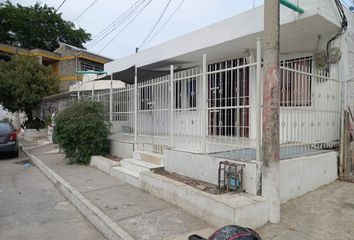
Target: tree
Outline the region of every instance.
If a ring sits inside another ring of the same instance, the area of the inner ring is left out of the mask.
[[[58,77],[54,75],[51,67],[47,67],[39,63],[38,58],[34,57],[15,56],[8,62],[0,62],[0,102],[4,107],[6,109],[12,112],[20,111],[24,111],[27,115],[29,119],[32,119],[32,112],[36,107],[43,97],[58,93],[59,89],[59,81]]]
[[[58,48],[58,41],[60,41],[77,47],[84,48],[82,44],[90,40],[91,35],[81,28],[75,30],[75,25],[71,22],[62,19],[61,13],[57,13],[53,7],[48,7],[45,3],[42,7],[39,3],[29,7],[26,7],[19,4],[14,5],[9,1],[0,4],[0,42],[19,47],[31,49],[38,48],[44,49],[52,51]]]

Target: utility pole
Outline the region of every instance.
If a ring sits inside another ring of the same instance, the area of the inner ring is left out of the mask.
[[[263,169],[262,178],[263,176],[262,187],[263,196],[267,197],[269,201],[270,213],[270,222],[275,223],[280,222],[280,193],[279,152],[280,148],[279,143],[279,64],[279,19],[280,11],[279,0],[265,0],[264,7],[264,21],[263,46],[264,66],[263,89],[263,112],[262,116],[263,120],[262,135],[262,149]]]

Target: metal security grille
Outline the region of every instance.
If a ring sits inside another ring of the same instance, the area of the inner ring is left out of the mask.
[[[112,92],[112,131],[116,137],[120,140],[127,141],[132,141],[134,133],[134,86],[127,84],[125,88],[119,89]]]
[[[202,123],[201,125],[203,115],[202,106],[202,69],[199,67],[177,72],[173,74],[172,89],[172,113],[171,115],[172,119],[171,123],[173,127],[171,129],[171,145],[179,149],[189,149],[192,151],[200,151],[202,147],[204,140],[202,137],[203,133]]]
[[[241,58],[232,60],[208,65],[208,118],[209,122],[208,131],[209,136],[231,136],[245,138],[249,137],[249,82],[250,71],[246,58]]]
[[[168,145],[169,131],[169,80],[170,76],[168,75],[166,76],[160,77],[150,80],[144,82],[138,83],[138,95],[137,102],[138,106],[137,129],[137,138],[138,143],[148,143],[154,145]]]
[[[331,148],[338,144],[339,139],[341,95],[341,83],[336,79],[330,78],[328,72],[323,70],[313,69],[311,56],[306,58],[285,61],[281,68],[281,88],[280,95],[281,99],[280,118],[280,140],[282,145],[299,145],[308,148],[316,148],[318,149]]]
[[[119,140],[136,143],[137,149],[150,151],[156,149],[160,151],[167,147],[188,151],[210,153],[227,151],[231,153],[235,152],[243,159],[255,159],[256,153],[253,149],[260,149],[261,129],[261,97],[257,98],[255,92],[261,92],[261,61],[255,61],[254,57],[243,57],[210,64],[206,64],[205,54],[201,65],[193,68],[177,71],[174,66],[170,66],[170,74],[134,84],[102,93],[96,93],[93,99],[103,103],[108,118],[112,123],[112,136]],[[338,145],[340,129],[342,83],[338,79],[331,77],[327,71],[315,69],[311,55],[306,57],[283,60],[280,64],[280,141],[282,154],[288,154],[292,151],[297,154],[304,150],[318,150],[332,148]],[[351,93],[351,87],[352,83],[348,83],[348,100]]]
[[[289,71],[285,72],[280,70],[281,79],[280,84],[281,93],[280,91],[280,106],[284,107],[288,107],[311,106],[311,81],[312,79],[310,75],[305,75],[295,71]],[[307,73],[312,73],[312,57],[304,57],[290,60],[286,60],[281,62],[281,66],[289,69],[298,70]]]

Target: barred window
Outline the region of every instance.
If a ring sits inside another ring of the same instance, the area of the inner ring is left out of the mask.
[[[282,68],[280,72],[280,106],[285,107],[311,106],[311,86],[312,78],[310,74],[312,73],[312,56],[307,57],[285,60],[281,62],[281,66],[287,69]]]
[[[196,78],[189,78],[191,79],[187,79],[179,81],[174,82],[175,100],[175,101],[174,105],[175,109],[196,108]]]
[[[104,67],[103,68],[103,64],[101,64],[85,60],[81,60],[80,63],[80,69],[83,71],[103,71]]]

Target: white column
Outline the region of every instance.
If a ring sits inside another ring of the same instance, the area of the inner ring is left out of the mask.
[[[206,151],[206,141],[208,133],[208,96],[207,92],[208,92],[207,72],[207,65],[206,54],[203,54],[202,63],[202,96],[201,107],[202,111],[201,118],[202,138],[202,152],[205,153]]]
[[[135,65],[134,87],[134,144],[137,144],[137,127],[138,121],[137,117],[138,111],[138,101],[137,103],[138,97],[138,85],[137,72],[137,68]]]
[[[80,84],[77,80],[77,97],[79,101],[80,99]]]
[[[262,162],[261,155],[262,149],[261,128],[262,124],[261,119],[262,114],[261,105],[261,100],[262,96],[261,91],[261,67],[262,69],[261,62],[261,39],[257,37],[257,41],[256,72],[256,150],[257,180],[257,195],[261,195],[262,182],[261,172],[262,174]]]
[[[93,101],[94,98],[94,92],[95,84],[95,80],[93,80],[92,85],[92,97],[91,95]]]
[[[109,103],[109,120],[112,121],[113,119],[113,73],[112,71],[110,83],[110,88]]]
[[[170,83],[169,81],[170,89],[170,146],[172,149],[173,145],[173,138],[174,120],[173,105],[174,91],[173,84],[174,66],[172,65],[170,65]]]

